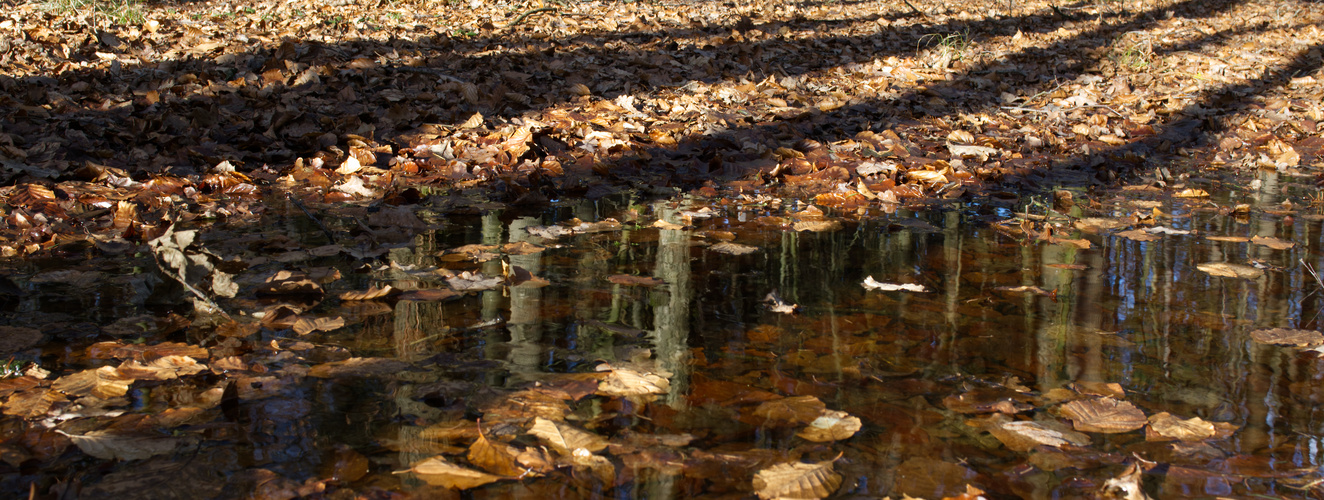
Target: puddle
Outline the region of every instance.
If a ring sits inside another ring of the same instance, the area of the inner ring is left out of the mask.
[[[1324,293],[1302,262],[1319,268],[1323,218],[1272,195],[1182,199],[1158,193],[1130,192],[1098,199],[1092,219],[1011,221],[1027,205],[949,203],[848,216],[830,210],[823,220],[773,202],[715,205],[687,200],[564,203],[538,212],[493,211],[455,218],[385,255],[394,266],[370,270],[342,255],[267,265],[267,269],[337,267],[345,276],[300,315],[344,318],[344,326],[301,335],[267,326],[246,337],[206,334],[196,326],[172,333],[137,319],[149,344],[165,339],[210,348],[209,373],[181,381],[139,384],[112,407],[161,419],[191,411],[181,422],[140,424],[152,439],[174,437],[163,453],[145,452],[102,465],[75,450],[47,457],[33,451],[42,435],[9,418],[6,449],[29,454],[6,469],[5,491],[72,487],[22,465],[36,463],[78,479],[84,495],[143,493],[156,478],[185,477],[211,497],[252,490],[268,497],[342,489],[437,496],[456,484],[481,497],[561,498],[747,495],[769,491],[776,477],[805,478],[799,487],[868,496],[950,497],[975,486],[995,497],[1053,498],[1089,495],[1141,457],[1145,489],[1157,497],[1235,495],[1303,498],[1318,493],[1324,366],[1319,352],[1253,341],[1252,332],[1273,328],[1317,330]],[[136,290],[135,274],[120,274],[90,294],[55,295],[37,279],[14,311],[60,316],[42,332],[68,343],[45,348],[42,367],[59,371],[114,364],[83,353],[91,340],[78,337],[118,313],[114,297]],[[437,268],[519,281],[448,298],[408,292],[445,287]],[[1105,398],[1142,412],[1138,426],[1107,432],[1081,427],[1081,419],[1126,427],[1126,411],[1082,416],[1070,408]],[[389,284],[407,295],[371,301],[337,299],[338,294]],[[1262,271],[1253,279],[1214,276],[1200,266],[1223,261]],[[92,436],[98,418],[66,416],[54,424],[65,434]],[[864,282],[922,286],[924,291],[865,289]],[[825,221],[840,225],[820,232],[793,230],[797,223]],[[253,311],[270,304],[241,295],[230,306]],[[1197,434],[1154,423],[1165,411]],[[620,393],[606,388],[608,377],[636,375]],[[843,435],[825,439],[805,429],[822,424]],[[465,474],[492,476],[483,486],[460,482]],[[809,472],[775,468],[785,462],[821,467]],[[1032,424],[1045,431],[1030,437],[1010,435]],[[1295,243],[1278,250],[1253,236]],[[548,239],[556,227],[585,231]],[[1238,202],[1252,205],[1248,215],[1231,211]],[[1052,213],[1030,206],[1034,220]],[[524,243],[546,248],[525,254]]]

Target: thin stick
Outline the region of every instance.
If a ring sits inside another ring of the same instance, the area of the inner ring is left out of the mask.
[[[543,7],[537,8],[525,12],[519,16],[512,22],[504,26],[506,28],[511,28],[519,24],[532,15],[543,12],[556,11],[559,9],[555,7]]]
[[[330,240],[330,244],[336,244],[336,239],[333,233],[298,200],[290,193],[287,193],[287,199],[297,206],[307,217],[313,221],[328,238]]]

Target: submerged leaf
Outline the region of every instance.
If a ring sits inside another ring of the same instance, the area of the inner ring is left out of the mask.
[[[533,425],[528,432],[533,435],[538,437],[553,449],[564,455],[568,455],[578,450],[583,449],[592,452],[600,451],[608,446],[608,441],[601,436],[576,428],[564,423],[560,423],[539,417],[535,417]]]

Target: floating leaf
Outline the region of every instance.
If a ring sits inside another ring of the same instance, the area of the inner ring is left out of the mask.
[[[1209,193],[1205,190],[1193,188],[1188,188],[1174,194],[1173,196],[1179,198],[1191,198],[1210,197]]]
[[[523,475],[525,471],[518,464],[516,460],[517,450],[504,443],[490,441],[484,434],[480,433],[479,437],[470,447],[467,454],[469,462],[490,472],[506,476],[514,477]]]
[[[1251,238],[1251,242],[1260,245],[1268,247],[1275,250],[1284,250],[1289,249],[1295,246],[1294,242],[1280,240],[1280,239],[1272,237],[1267,237],[1255,236]]]
[[[607,365],[599,366],[599,371],[603,371],[603,366],[611,372],[599,383],[598,393],[609,396],[635,396],[653,394],[667,394],[670,389],[670,381],[661,375],[650,373],[642,373],[633,369],[611,367]]]
[[[1123,231],[1115,233],[1117,236],[1136,241],[1144,242],[1157,240],[1161,238],[1161,236],[1139,229],[1131,229],[1133,230]]]
[[[207,370],[207,366],[199,363],[193,358],[186,356],[165,356],[143,364],[135,360],[125,361],[118,369],[119,374],[124,377],[139,380],[169,380],[184,376],[196,374]]]
[[[728,242],[722,242],[709,247],[709,249],[716,252],[739,256],[749,254],[757,251],[759,247],[750,246]]]
[[[1250,266],[1220,262],[1212,262],[1208,263],[1197,264],[1196,268],[1213,276],[1234,278],[1255,279],[1260,277],[1265,273],[1261,269]]]
[[[432,485],[462,490],[468,489],[488,484],[503,479],[499,476],[462,467],[449,462],[443,456],[437,456],[421,461],[409,469],[422,480]]]
[[[350,291],[342,293],[339,297],[343,300],[350,301],[370,300],[387,297],[400,293],[388,284],[380,288],[372,287],[364,291]]]
[[[1089,436],[1066,428],[1065,424],[1053,422],[1025,421],[1016,421],[1004,414],[996,414],[984,420],[971,423],[984,429],[1013,451],[1030,451],[1039,446],[1061,447],[1066,445],[1087,446],[1091,443]]]
[[[1252,331],[1250,335],[1253,340],[1259,343],[1285,346],[1302,347],[1310,347],[1324,345],[1324,334],[1318,331],[1281,328],[1263,329]]]
[[[1167,440],[1198,441],[1211,438],[1218,434],[1214,424],[1197,417],[1183,420],[1165,412],[1161,412],[1149,417],[1149,429],[1152,433],[1147,433],[1147,440]]]
[[[797,436],[810,441],[819,442],[827,442],[847,439],[855,435],[862,427],[862,423],[860,419],[845,412],[833,410],[825,410],[806,427],[798,432]]]
[[[62,377],[52,382],[52,389],[59,391],[72,396],[91,396],[102,399],[107,399],[124,396],[127,392],[134,379],[123,376],[115,367],[104,366],[99,368],[86,370]]]
[[[1072,420],[1076,430],[1087,432],[1116,433],[1129,432],[1143,427],[1147,422],[1143,412],[1130,403],[1107,397],[1101,397],[1093,399],[1073,401],[1065,404],[1061,407],[1061,414]]]
[[[762,499],[820,499],[833,494],[842,485],[842,476],[834,471],[835,459],[811,464],[798,462],[777,464],[769,468],[757,471],[752,484],[756,494]]]
[[[898,291],[925,292],[928,290],[922,285],[916,284],[895,284],[878,282],[871,276],[867,276],[861,285],[867,290],[888,291]]]
[[[493,289],[499,287],[503,282],[502,278],[498,277],[487,277],[480,273],[476,273],[465,271],[446,280],[451,288],[457,291],[479,291]]]
[[[312,318],[302,317],[297,320],[291,328],[299,335],[306,335],[314,331],[320,331],[329,332],[340,328],[345,325],[345,321],[343,317],[337,316],[335,317],[324,317]]]
[[[563,423],[559,423],[539,417],[535,417],[532,427],[528,430],[529,434],[536,436],[553,449],[566,456],[581,449],[591,452],[600,451],[608,446],[608,440],[598,435],[584,431]]]

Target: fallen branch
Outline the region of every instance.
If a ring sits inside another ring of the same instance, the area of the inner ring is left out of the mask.
[[[512,22],[504,26],[504,28],[511,28],[519,24],[532,15],[544,12],[558,11],[558,8],[554,7],[543,7],[537,8],[525,12],[519,16]]]

